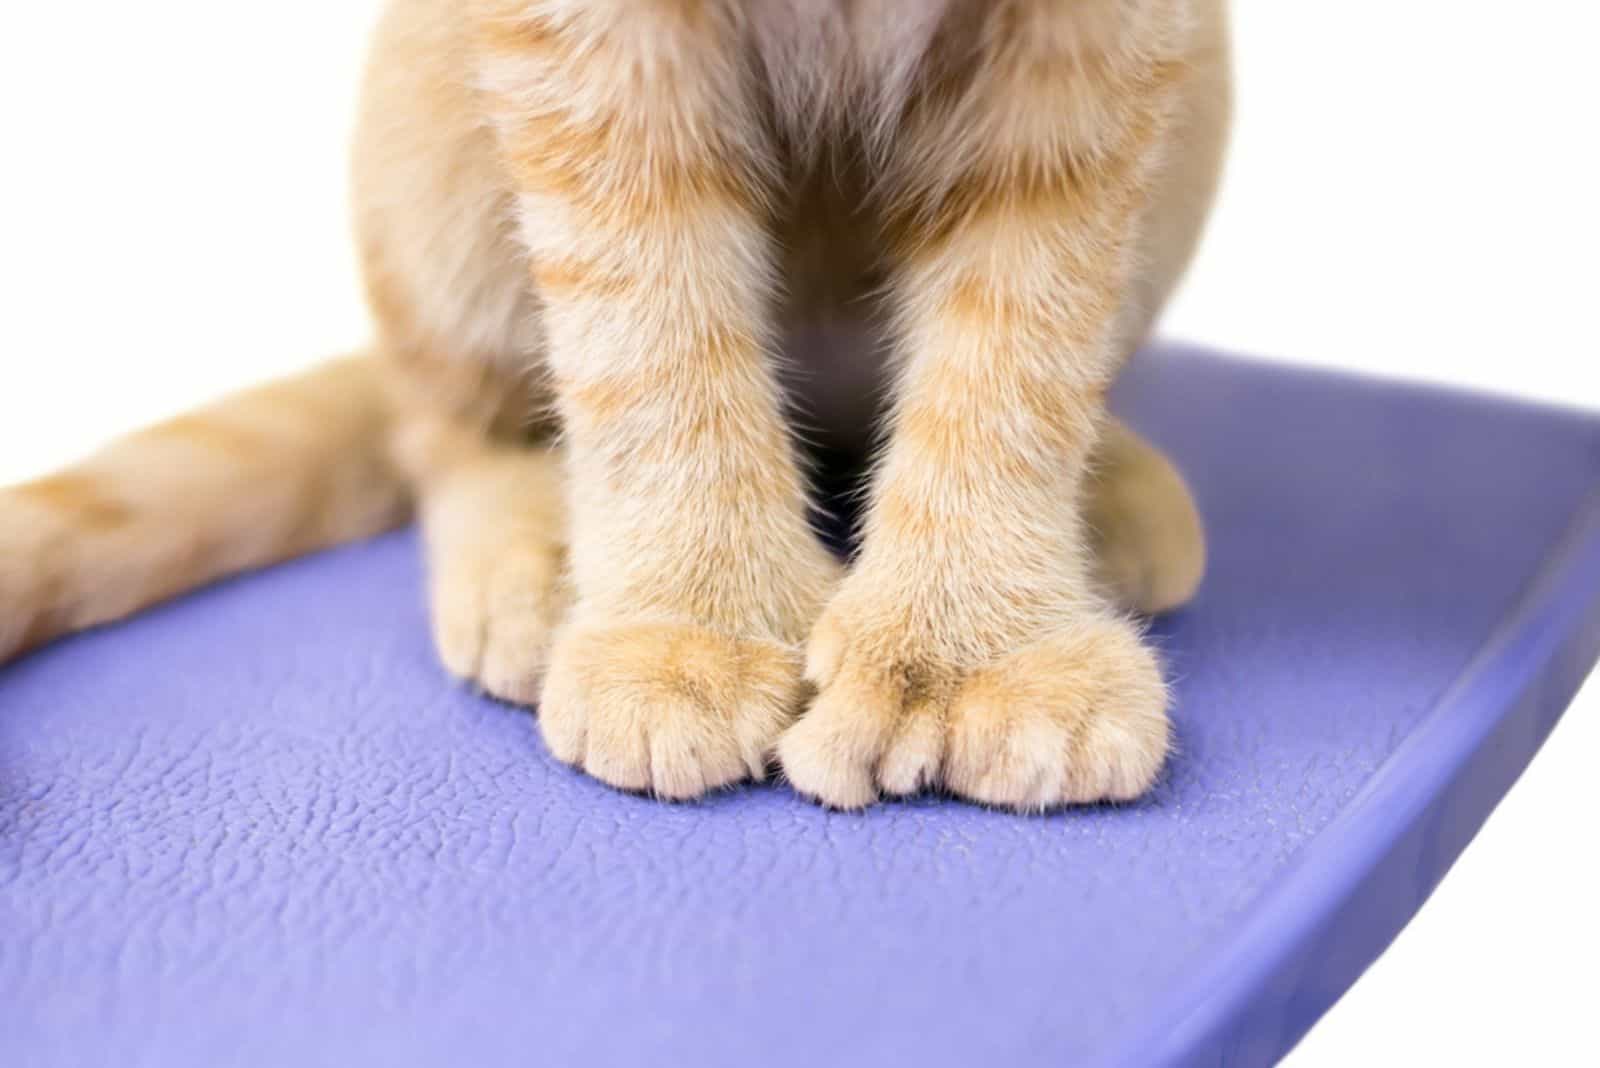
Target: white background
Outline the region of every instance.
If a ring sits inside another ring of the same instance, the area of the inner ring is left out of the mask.
[[[104,437],[224,390],[362,343],[366,330],[346,235],[344,149],[363,39],[379,0],[293,0],[241,6],[204,0],[11,4],[0,25],[0,483],[61,463]],[[1239,99],[1235,149],[1223,197],[1203,253],[1165,324],[1169,334],[1277,358],[1471,386],[1600,409],[1600,350],[1592,326],[1597,277],[1596,41],[1600,13],[1572,0],[1526,0],[1518,5],[1384,0],[1237,0]],[[1533,767],[1409,929],[1288,1060],[1294,1067],[1427,1064],[1600,1064],[1594,1020],[1600,943],[1593,762],[1600,758],[1600,688],[1592,681]]]

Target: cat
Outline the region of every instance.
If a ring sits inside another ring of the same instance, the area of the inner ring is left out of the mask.
[[[1171,461],[1105,411],[1106,392],[1189,261],[1218,180],[1231,104],[1223,0],[390,0],[374,35],[353,154],[353,218],[376,335],[372,349],[133,435],[66,471],[0,492],[0,660],[225,575],[420,519],[436,648],[447,671],[498,698],[534,706],[550,753],[619,788],[682,800],[780,768],[798,792],[842,810],[931,789],[1021,812],[1140,796],[1157,779],[1169,747],[1168,697],[1160,666],[1133,617],[1184,604],[1204,573],[1204,535],[1193,499]],[[875,450],[854,559],[845,568],[816,535],[801,436],[841,451]]]

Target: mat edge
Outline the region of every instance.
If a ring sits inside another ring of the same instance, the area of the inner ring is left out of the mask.
[[[1337,844],[1307,851],[1257,899],[1244,932],[1142,1016],[1140,1029],[1113,1041],[1092,1063],[1110,1066],[1226,1065],[1232,1068],[1273,1065],[1287,1054],[1409,923],[1541,747],[1600,656],[1600,492],[1580,504],[1547,564],[1530,580],[1513,614],[1487,638],[1466,669],[1318,840]],[[1456,834],[1412,879],[1414,893],[1370,894],[1387,907],[1382,915],[1345,914],[1362,890],[1409,888],[1387,884],[1385,867],[1406,856],[1437,831],[1448,808]],[[1342,934],[1340,959],[1326,964],[1310,958],[1310,951]]]

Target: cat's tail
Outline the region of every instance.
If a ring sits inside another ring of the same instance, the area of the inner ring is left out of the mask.
[[[215,579],[388,529],[402,521],[406,510],[405,484],[387,457],[387,403],[379,360],[357,356],[328,363],[294,376],[231,396],[193,412],[123,438],[61,473],[0,491],[0,663],[65,634],[117,619]]]

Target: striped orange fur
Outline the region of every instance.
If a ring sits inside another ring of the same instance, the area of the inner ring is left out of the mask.
[[[296,380],[253,390],[123,439],[65,472],[0,493],[0,660],[68,632],[103,623],[215,578],[395,526],[405,514],[401,487],[384,454],[381,428],[385,421],[379,366],[368,358],[326,364]]]
[[[799,790],[842,808],[935,785],[982,802],[1026,809],[1139,794],[1160,770],[1168,735],[1160,667],[1123,611],[1168,609],[1191,596],[1203,570],[1204,539],[1186,487],[1168,460],[1104,413],[1106,390],[1189,260],[1217,177],[1229,108],[1223,0],[466,0],[391,0],[374,40],[353,158],[353,213],[376,332],[372,354],[241,396],[127,439],[66,472],[0,493],[0,659],[205,581],[389,526],[412,508],[424,527],[436,642],[447,670],[505,699],[537,704],[551,751],[616,786],[682,799],[764,772],[774,753]],[[858,557],[846,574],[813,535],[794,424],[831,444],[856,447],[883,426]]]

